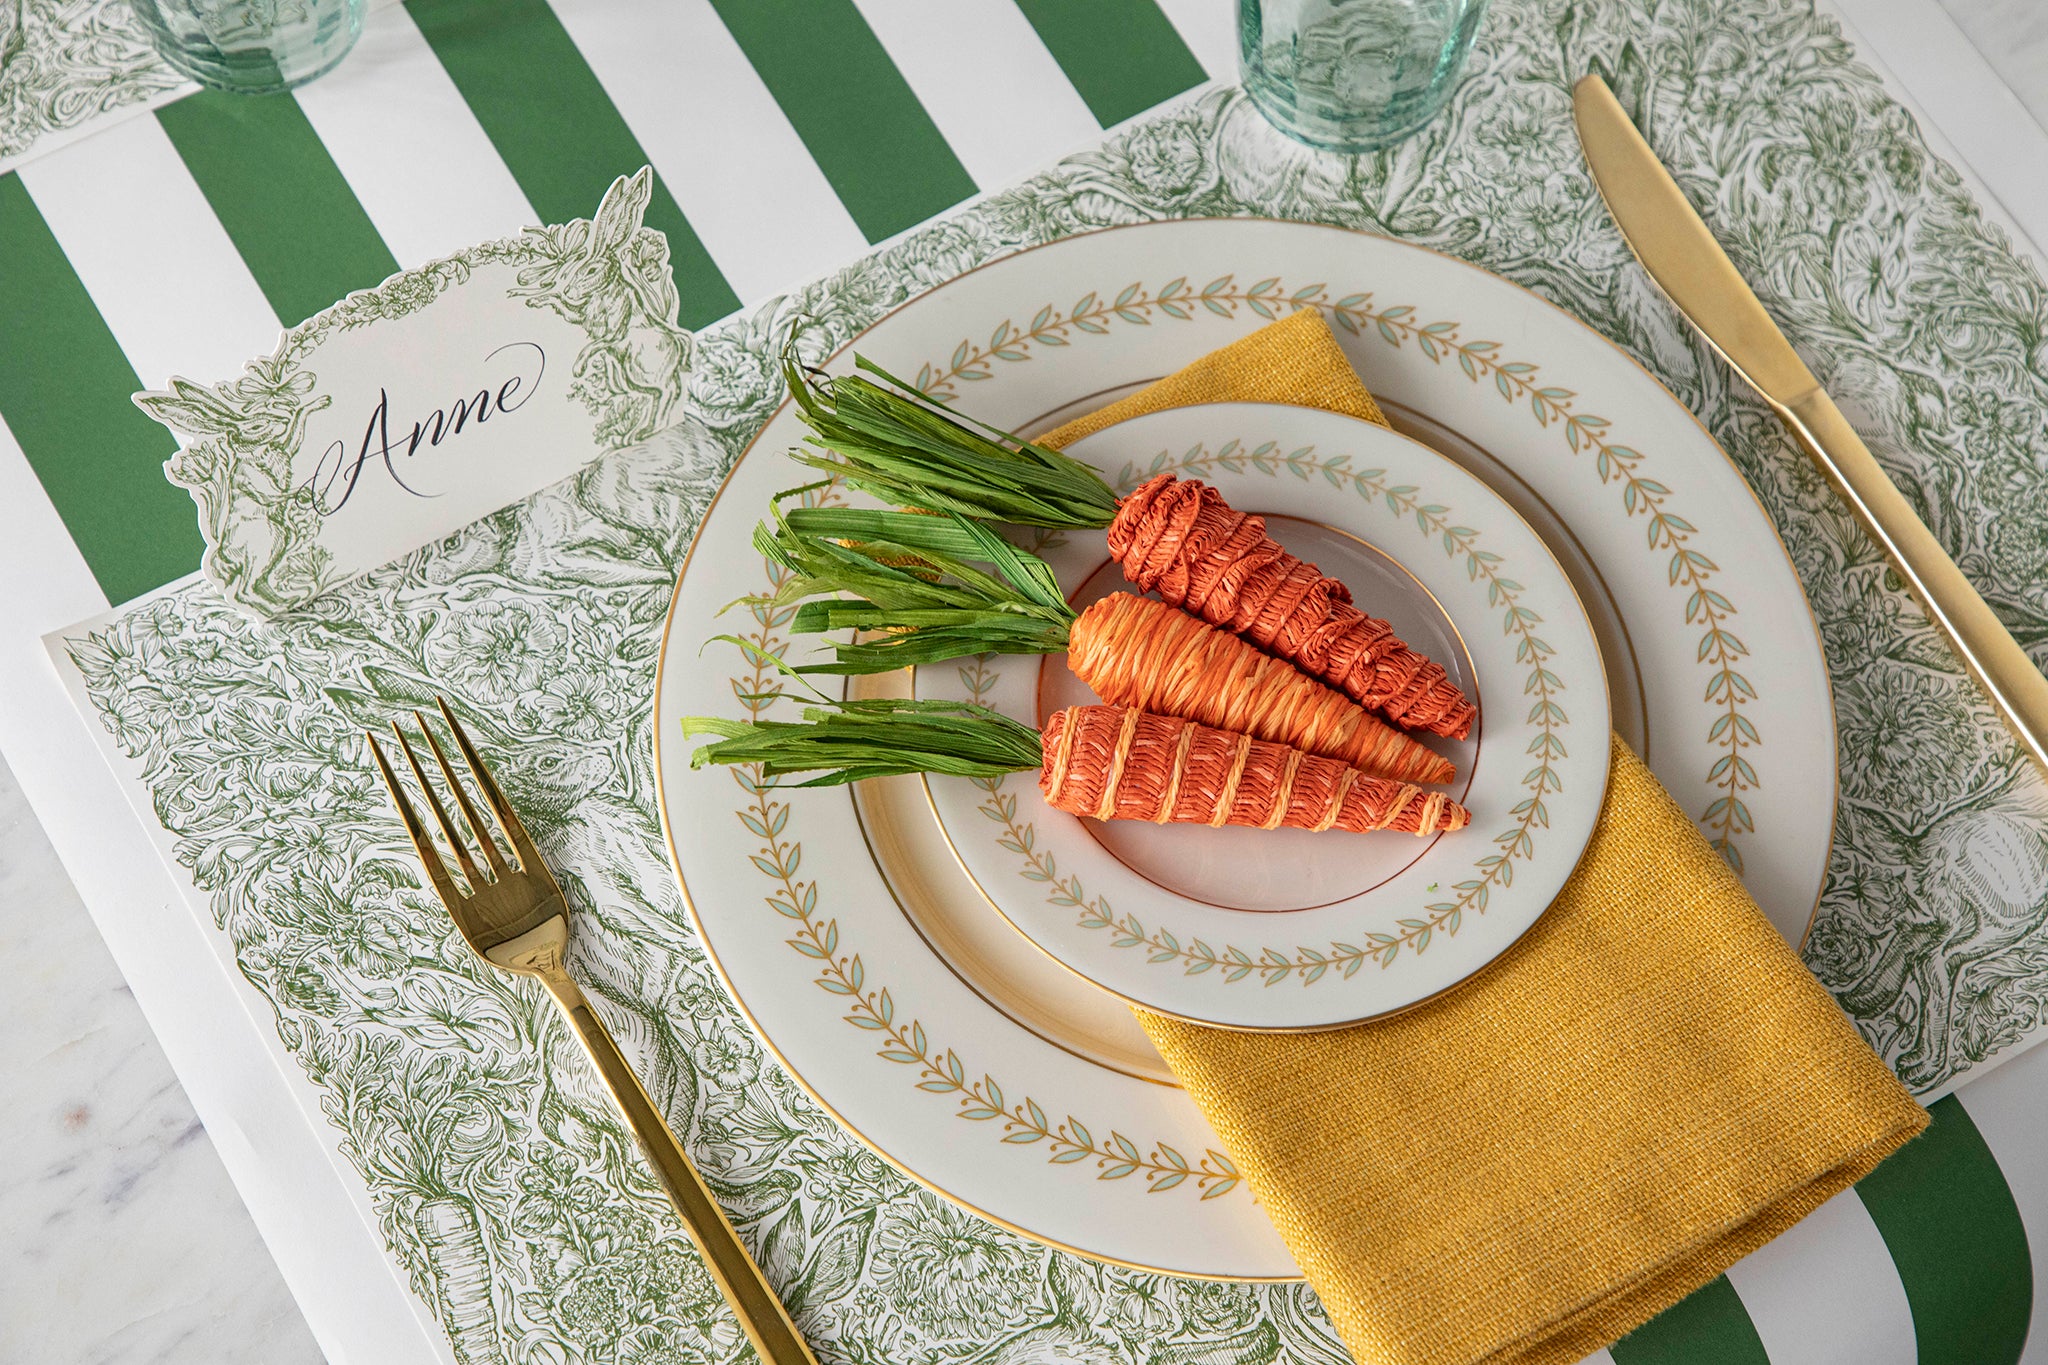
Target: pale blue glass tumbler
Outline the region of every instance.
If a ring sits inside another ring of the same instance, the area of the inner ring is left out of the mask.
[[[132,0],[132,8],[168,65],[205,86],[237,93],[266,94],[290,90],[328,72],[348,53],[360,35],[365,0]]]
[[[1442,110],[1455,88],[1489,0],[1239,0],[1240,48],[1243,83],[1251,99],[1276,127],[1299,141],[1328,150],[1355,153],[1386,147],[1416,133]]]

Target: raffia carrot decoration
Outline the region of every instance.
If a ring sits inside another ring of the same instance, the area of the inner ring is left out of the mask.
[[[1125,707],[1102,705],[1068,708],[1050,717],[1042,733],[1041,792],[1052,807],[1080,815],[1148,821],[1363,832],[1388,830],[1419,835],[1460,829],[1469,823],[1469,812],[1446,795],[1397,781],[1364,775],[1355,767],[1234,732]]]
[[[1405,782],[1442,783],[1455,776],[1452,763],[1323,684],[1233,635],[1163,603],[1119,592],[1077,614],[1065,600],[1048,565],[955,513],[938,517],[896,512],[827,508],[793,510],[757,532],[756,545],[790,573],[773,601],[785,605],[824,593],[858,595],[805,601],[792,622],[798,632],[853,628],[886,633],[879,639],[836,646],[836,662],[808,666],[800,671],[843,673],[875,672],[985,652],[1065,653],[1071,671],[1103,700],[1250,734]]]
[[[1469,824],[1469,812],[1442,793],[1363,773],[1354,766],[1226,730],[1114,705],[1075,706],[1053,714],[1041,733],[983,707],[933,701],[850,701],[805,709],[803,722],[740,722],[704,717],[684,718],[685,736],[716,735],[719,739],[694,751],[691,764],[758,764],[768,779],[796,773],[816,773],[799,786],[833,785],[868,777],[917,772],[989,777],[1036,768],[1040,791],[1050,806],[1082,817],[1221,826],[1425,834],[1458,830]]]
[[[1214,487],[1161,473],[1122,499],[1108,530],[1109,549],[1130,582],[1235,633],[1333,684],[1353,699],[1410,728],[1461,738],[1468,734],[1476,709],[1438,665],[1400,641],[1388,623],[1357,609],[1344,585],[1284,550],[1267,535],[1263,517],[1234,511]]]
[[[859,375],[832,377],[804,370],[786,353],[785,374],[817,451],[794,451],[796,459],[896,505],[1038,527],[1107,529],[1110,549],[1129,581],[1281,657],[1399,725],[1457,738],[1468,735],[1477,710],[1438,665],[1400,640],[1388,623],[1358,609],[1344,585],[1282,549],[1267,533],[1263,517],[1236,512],[1211,486],[1163,473],[1121,501],[1091,468],[1055,450],[955,415],[862,357],[855,364],[895,387],[884,387]]]

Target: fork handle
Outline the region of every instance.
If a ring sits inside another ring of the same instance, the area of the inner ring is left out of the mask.
[[[597,1068],[715,1280],[765,1365],[818,1365],[776,1293],[746,1249],[630,1065],[576,983],[564,973],[548,973],[542,978]]]

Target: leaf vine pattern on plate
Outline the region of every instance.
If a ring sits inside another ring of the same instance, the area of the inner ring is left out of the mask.
[[[749,859],[775,888],[764,898],[767,907],[793,923],[788,946],[819,965],[815,985],[846,1001],[845,1023],[876,1034],[877,1057],[914,1068],[916,1089],[957,1098],[956,1118],[995,1124],[1006,1145],[1046,1145],[1052,1165],[1088,1163],[1098,1180],[1119,1180],[1139,1174],[1152,1194],[1175,1190],[1191,1179],[1203,1200],[1221,1197],[1237,1187],[1241,1177],[1228,1155],[1208,1148],[1194,1168],[1171,1144],[1155,1140],[1142,1147],[1114,1129],[1101,1138],[1075,1115],[1055,1123],[1037,1100],[1027,1094],[1012,1104],[994,1076],[984,1073],[977,1080],[954,1048],[933,1044],[920,1020],[900,1015],[889,988],[872,984],[861,955],[844,942],[837,919],[822,914],[818,881],[799,877],[803,846],[789,835],[792,805],[773,796],[753,764],[730,773],[748,798],[735,814],[749,833],[763,842]],[[780,677],[767,659],[785,655],[793,642],[784,633],[796,609],[753,600],[748,606],[756,627],[742,636],[748,666],[729,681],[736,701],[751,718],[764,719],[786,693]],[[763,590],[770,593],[786,579],[789,571],[765,560]]]
[[[544,1002],[470,964],[414,870],[354,738],[437,685],[471,698],[473,725],[529,755],[508,784],[581,905],[576,963],[785,1299],[834,1365],[1006,1363],[1061,1354],[1091,1365],[1230,1358],[1338,1365],[1345,1359],[1312,1293],[1147,1276],[1048,1251],[919,1191],[842,1132],[763,1053],[710,974],[660,853],[644,707],[673,574],[719,478],[780,401],[773,355],[788,321],[802,315],[835,347],[917,293],[1017,250],[1095,228],[1177,217],[1263,215],[1390,233],[1477,262],[1535,290],[1622,344],[1698,415],[1738,463],[1784,535],[1818,617],[1835,683],[1843,769],[1836,853],[1806,956],[1872,1042],[1916,1086],[1946,1082],[2040,1030],[2048,989],[2048,796],[1874,551],[1760,404],[1740,393],[1633,268],[1578,160],[1567,82],[1598,68],[1716,223],[1733,255],[1946,545],[2037,660],[2047,660],[2048,407],[2048,290],[1842,39],[1804,0],[1681,0],[1653,7],[1497,0],[1449,110],[1409,143],[1356,161],[1314,154],[1278,138],[1234,89],[1217,90],[1122,128],[1104,144],[909,235],[833,277],[699,333],[688,423],[652,454],[625,452],[260,632],[202,586],[177,587],[66,643],[101,723],[145,782],[173,853],[333,1123],[392,1253],[466,1361],[738,1362],[747,1351]],[[18,126],[52,127],[40,90],[18,96],[0,80]]]
[[[1449,506],[1429,500],[1418,486],[1390,484],[1384,470],[1354,467],[1350,455],[1321,456],[1312,445],[1283,451],[1278,443],[1229,439],[1213,449],[1201,443],[1176,456],[1164,450],[1146,466],[1127,465],[1112,482],[1120,494],[1165,471],[1213,477],[1217,470],[1322,481],[1382,507],[1401,524],[1410,523],[1454,561],[1462,559],[1471,583],[1484,583],[1487,607],[1500,613],[1502,634],[1514,638],[1517,662],[1525,669],[1523,695],[1531,699],[1524,723],[1534,730],[1525,751],[1531,763],[1519,782],[1527,795],[1509,810],[1515,823],[1490,837],[1495,850],[1476,859],[1469,876],[1450,885],[1451,897],[1427,903],[1417,915],[1396,917],[1393,932],[1362,928],[1357,943],[1333,940],[1326,949],[1217,946],[1114,910],[1105,898],[1088,896],[1078,877],[1059,871],[1055,854],[1040,845],[1034,820],[1024,818],[1005,778],[969,779],[989,796],[978,809],[999,827],[999,844],[1023,860],[1019,876],[1048,886],[1047,904],[1077,909],[1080,928],[1107,932],[1115,948],[1143,951],[1149,964],[1178,965],[1189,977],[1211,973],[1226,986],[1257,976],[1268,988],[1295,977],[1306,987],[1326,979],[1350,979],[1369,961],[1386,970],[1404,955],[1421,955],[1436,936],[1455,936],[1468,910],[1484,915],[1492,891],[1512,885],[1516,863],[1533,857],[1539,834],[1550,826],[1546,798],[1564,790],[1555,763],[1569,756],[1562,732],[1571,724],[1561,698],[1567,683],[1549,666],[1556,650],[1536,632],[1543,616],[1521,600],[1527,586],[1505,574],[1499,553],[1480,545],[1478,531],[1457,524]],[[984,698],[997,679],[984,656],[959,669],[962,682],[977,701]]]
[[[1715,713],[1707,731],[1710,744],[1725,751],[1712,762],[1705,781],[1718,793],[1695,818],[1712,845],[1740,872],[1744,866],[1737,835],[1755,830],[1754,818],[1741,795],[1760,786],[1756,771],[1742,751],[1761,746],[1759,729],[1745,708],[1758,699],[1754,685],[1735,665],[1749,650],[1727,624],[1737,609],[1720,590],[1709,585],[1721,569],[1710,557],[1688,545],[1698,528],[1666,505],[1672,494],[1668,486],[1639,472],[1644,456],[1632,447],[1608,440],[1609,419],[1575,410],[1576,392],[1540,381],[1540,368],[1529,361],[1499,359],[1499,342],[1462,339],[1457,321],[1418,322],[1408,305],[1374,311],[1370,293],[1325,302],[1319,292],[1304,303],[1324,309],[1340,327],[1356,335],[1367,330],[1397,349],[1410,339],[1433,364],[1453,354],[1462,372],[1477,385],[1490,373],[1497,393],[1510,403],[1526,399],[1534,419],[1544,428],[1556,421],[1573,456],[1591,451],[1600,483],[1620,485],[1626,515],[1647,517],[1646,548],[1671,553],[1665,567],[1668,583],[1686,593],[1684,613],[1686,624],[1701,627],[1697,659],[1712,666],[1704,697]]]
[[[988,380],[993,363],[1027,361],[1034,346],[1065,347],[1081,337],[1110,335],[1111,324],[1150,325],[1155,318],[1189,322],[1202,312],[1230,320],[1241,308],[1267,321],[1302,308],[1316,308],[1351,335],[1374,335],[1397,349],[1411,340],[1432,364],[1454,355],[1463,374],[1477,385],[1489,375],[1503,400],[1526,402],[1535,421],[1545,429],[1556,423],[1573,455],[1590,451],[1601,484],[1619,484],[1626,515],[1647,517],[1647,549],[1671,552],[1666,569],[1672,587],[1685,591],[1685,621],[1701,628],[1698,661],[1714,666],[1706,688],[1709,745],[1723,751],[1710,764],[1706,782],[1716,793],[1695,819],[1711,842],[1739,872],[1744,867],[1737,836],[1755,831],[1754,816],[1742,795],[1760,786],[1757,771],[1743,751],[1761,746],[1761,735],[1747,708],[1758,699],[1754,685],[1736,666],[1749,649],[1727,624],[1737,609],[1712,582],[1721,570],[1711,558],[1687,543],[1698,533],[1692,522],[1666,507],[1672,489],[1638,470],[1645,458],[1637,449],[1608,439],[1609,419],[1575,410],[1576,392],[1541,380],[1539,365],[1500,358],[1500,342],[1464,339],[1457,321],[1419,322],[1411,304],[1377,308],[1369,291],[1334,298],[1322,282],[1289,288],[1273,275],[1240,287],[1234,274],[1224,274],[1197,288],[1179,275],[1153,291],[1135,281],[1106,296],[1090,290],[1064,312],[1047,303],[1034,314],[1028,328],[999,322],[984,346],[962,340],[944,366],[921,365],[915,384],[930,396],[952,401],[959,397],[955,381]]]

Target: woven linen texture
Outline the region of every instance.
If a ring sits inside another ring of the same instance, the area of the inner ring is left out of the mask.
[[[1257,1193],[1360,1365],[1575,1362],[1676,1302],[1858,1180],[1928,1120],[1640,760],[1615,736],[1609,793],[1581,864],[1552,907],[1513,949],[1464,986],[1388,1020],[1317,1034],[1254,1034],[1136,1013]],[[1043,440],[1056,446],[1138,413],[1199,402],[1250,400],[1307,404],[1387,424],[1317,312],[1304,309]]]

